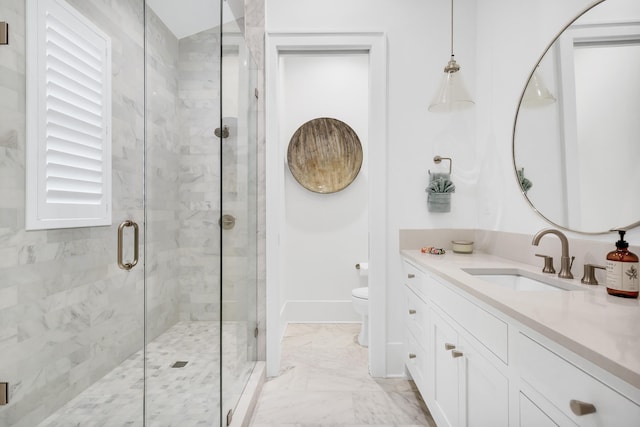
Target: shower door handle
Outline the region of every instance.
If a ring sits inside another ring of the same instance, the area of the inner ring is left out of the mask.
[[[137,265],[138,261],[139,251],[138,247],[139,245],[139,228],[137,223],[133,221],[129,220],[125,220],[119,225],[118,230],[117,255],[117,259],[118,265],[121,269],[126,270],[130,270]],[[123,237],[124,229],[128,227],[134,227],[134,257],[133,261],[129,263],[125,263],[123,260]]]

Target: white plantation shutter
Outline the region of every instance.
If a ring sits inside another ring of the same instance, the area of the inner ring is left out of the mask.
[[[92,23],[62,0],[29,0],[27,13],[28,19],[27,141],[27,229],[61,228],[106,225],[111,223],[111,40]]]

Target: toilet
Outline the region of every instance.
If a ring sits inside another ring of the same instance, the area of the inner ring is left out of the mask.
[[[352,300],[355,311],[360,315],[362,319],[362,323],[361,330],[358,336],[358,343],[366,348],[368,345],[368,287],[360,287],[352,290]]]

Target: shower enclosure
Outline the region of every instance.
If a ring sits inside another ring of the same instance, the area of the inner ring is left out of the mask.
[[[243,1],[107,0],[1,0],[0,21],[8,23],[8,44],[0,46],[0,427],[65,426],[195,426],[227,425],[256,363],[257,199],[256,165],[257,131],[256,69],[243,37]],[[96,222],[80,213],[86,207],[105,206],[106,217]],[[46,210],[58,216],[52,221],[42,213]],[[28,202],[35,193],[42,198],[35,204]]]

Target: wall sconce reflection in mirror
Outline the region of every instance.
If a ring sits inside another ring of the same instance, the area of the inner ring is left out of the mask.
[[[550,105],[556,102],[556,99],[544,82],[542,75],[539,71],[539,66],[536,66],[525,89],[525,91],[522,100],[522,104],[527,107],[541,107]]]

